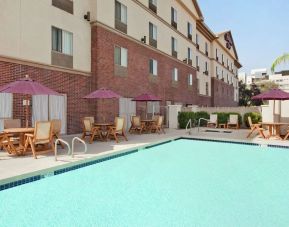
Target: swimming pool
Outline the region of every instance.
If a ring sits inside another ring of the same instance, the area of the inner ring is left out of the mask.
[[[182,139],[100,163],[12,188],[0,192],[0,226],[167,226],[288,226],[289,220],[289,149],[267,148],[249,145],[188,140]]]

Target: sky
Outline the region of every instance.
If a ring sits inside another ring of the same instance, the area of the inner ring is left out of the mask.
[[[289,53],[289,0],[198,0],[201,9],[207,25],[216,33],[227,30],[231,30],[238,54],[239,60],[243,66],[239,71],[249,73],[251,69],[262,68],[266,68],[270,69],[273,61],[279,56],[285,53]],[[276,70],[289,69],[289,64],[282,65]]]

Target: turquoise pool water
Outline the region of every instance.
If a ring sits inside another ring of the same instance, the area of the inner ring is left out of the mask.
[[[289,149],[262,148],[254,146],[201,141],[179,140],[173,142],[83,168],[6,190],[0,192],[0,226],[146,226],[263,226],[288,226],[289,222]]]

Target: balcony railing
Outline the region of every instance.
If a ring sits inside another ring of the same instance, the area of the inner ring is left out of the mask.
[[[149,40],[149,45],[153,46],[153,47],[157,48],[157,40],[154,39],[150,37]]]
[[[178,54],[178,52],[173,50],[172,51],[172,56],[176,58],[177,58]]]
[[[176,30],[177,28],[177,22],[176,22],[173,20],[171,20],[171,24]]]
[[[127,33],[127,24],[125,24],[119,20],[117,19],[115,19],[115,28],[120,31],[124,33]]]

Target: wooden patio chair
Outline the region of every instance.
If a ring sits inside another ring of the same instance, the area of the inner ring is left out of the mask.
[[[23,147],[19,146],[19,142],[18,140],[15,144],[15,140],[12,135],[13,134],[9,134],[1,132],[0,135],[0,145],[1,149],[5,150],[8,154],[19,155],[23,153]]]
[[[52,121],[51,119],[52,127],[52,138],[56,140],[59,139],[60,139],[61,127],[61,120],[57,119],[53,119]],[[60,141],[59,140],[59,144],[62,148],[63,150],[64,148],[64,146],[62,142]]]
[[[140,135],[144,129],[144,125],[141,121],[140,116],[132,116],[131,119],[131,126],[129,130],[129,133],[140,131],[139,132]]]
[[[287,140],[289,136],[289,126],[287,132],[287,133],[284,138],[284,140]]]
[[[261,126],[261,124],[254,124],[253,125],[252,120],[250,116],[248,118],[248,122],[251,130],[247,136],[248,139],[252,134],[255,131],[257,131],[261,137],[265,139],[266,138],[264,134],[264,130]]]
[[[124,137],[124,138],[127,142],[128,140],[125,134],[125,118],[121,117],[116,117],[115,119],[114,126],[110,127],[108,132],[108,136],[112,137],[116,140],[117,144],[119,141],[118,137]]]
[[[234,115],[232,113],[229,117],[229,121],[227,123],[227,128],[230,129],[228,128],[235,129],[239,129],[238,115]]]
[[[35,123],[35,127],[34,134],[25,134],[25,138],[24,154],[27,150],[28,146],[30,146],[31,147],[34,158],[37,159],[37,152],[38,154],[47,153],[53,151],[54,153],[54,145],[52,135],[52,123],[49,121],[38,121]],[[35,147],[39,145],[48,146],[50,145],[50,149],[48,148],[45,150],[37,151]]]
[[[90,120],[91,124],[94,125],[95,121],[93,116],[87,116],[89,117],[85,117],[82,119],[86,119]]]
[[[96,137],[101,138],[101,134],[100,129],[99,127],[95,127],[93,124],[93,123],[90,118],[83,118],[82,123],[83,121],[83,129],[82,138],[84,141],[86,137],[87,137],[91,138],[89,140],[90,145],[93,142]]]
[[[157,132],[159,135],[162,131],[165,135],[164,127],[163,129],[163,123],[164,117],[162,116],[158,116],[156,122],[153,123],[151,127],[151,131],[153,132]]]
[[[218,126],[218,115],[216,114],[210,114],[210,118],[208,122],[207,123],[207,127],[213,127],[217,128]]]

